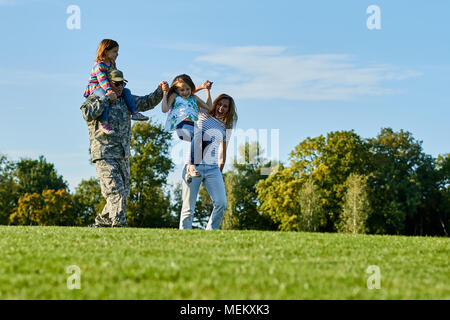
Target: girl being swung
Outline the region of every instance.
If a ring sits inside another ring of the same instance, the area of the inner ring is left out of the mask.
[[[199,177],[200,173],[195,169],[194,160],[194,150],[198,150],[197,146],[201,145],[202,141],[201,132],[196,125],[198,119],[199,107],[212,111],[212,101],[210,95],[211,81],[207,87],[205,87],[207,99],[206,103],[194,94],[196,92],[196,88],[191,78],[185,74],[175,77],[168,91],[163,89],[164,93],[162,103],[162,111],[165,113],[169,112],[165,128],[168,131],[176,131],[179,138],[185,141],[191,141],[191,154],[190,159],[186,169],[186,180],[191,182],[191,177]]]

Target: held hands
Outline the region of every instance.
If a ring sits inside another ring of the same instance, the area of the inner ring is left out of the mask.
[[[161,103],[162,112],[165,113],[169,111],[170,110],[170,106],[168,102],[168,98],[169,86],[167,82],[165,81],[163,81],[159,83],[159,85],[161,88],[163,92],[162,105]]]
[[[167,82],[165,81],[163,81],[159,83],[159,85],[161,88],[164,94],[167,94],[169,90],[169,86]]]
[[[213,82],[212,82],[208,80],[207,80],[201,85],[200,86],[201,89],[205,89],[210,90],[212,86]]]
[[[213,82],[207,80],[199,87],[206,90],[206,103],[204,107],[210,111],[212,111],[213,108],[212,101],[210,93],[210,90],[212,86]]]

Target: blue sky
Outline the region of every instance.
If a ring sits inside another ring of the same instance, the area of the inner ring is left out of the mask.
[[[0,152],[12,159],[45,157],[69,183],[72,192],[81,180],[95,176],[95,168],[89,163],[87,127],[79,110],[98,43],[104,38],[112,38],[119,42],[120,48],[117,64],[129,81],[128,87],[139,96],[153,91],[161,80],[171,81],[178,74],[189,73],[197,84],[207,79],[214,81],[212,96],[227,92],[236,99],[239,117],[238,128],[245,130],[279,130],[279,158],[286,163],[290,151],[303,139],[338,130],[353,130],[364,138],[376,136],[382,127],[408,130],[423,143],[424,152],[434,156],[450,152],[450,50],[448,14],[450,2],[443,0],[427,1],[383,1],[379,0],[317,1],[195,1],[110,1],[0,0],[0,90],[2,99],[0,103]],[[381,30],[368,30],[366,23],[371,14],[365,13],[370,4],[380,7]],[[69,30],[65,24],[70,16],[66,11],[71,4],[80,7],[80,29]],[[146,114],[161,123],[166,120],[159,106]],[[168,179],[174,184],[180,176],[180,165]],[[174,139],[174,150],[182,146]]]

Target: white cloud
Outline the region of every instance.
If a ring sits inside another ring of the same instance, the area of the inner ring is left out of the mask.
[[[351,100],[363,96],[394,94],[402,93],[402,90],[385,87],[385,83],[389,81],[399,81],[418,76],[421,74],[410,70],[400,70],[393,66],[381,64],[362,66],[357,63],[354,56],[343,54],[327,54],[291,55],[287,53],[287,48],[279,46],[248,46],[244,47],[230,47],[211,50],[195,59],[192,69],[204,79],[215,81],[216,89],[222,92],[227,92],[237,98],[275,99],[280,98],[296,100]]]

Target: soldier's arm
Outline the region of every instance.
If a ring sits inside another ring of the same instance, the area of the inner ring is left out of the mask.
[[[92,121],[96,119],[101,115],[104,110],[105,106],[107,106],[109,102],[109,97],[105,96],[101,98],[98,97],[93,94],[91,94],[85,101],[80,108],[81,109],[83,118],[88,122]]]
[[[145,111],[152,109],[158,105],[161,101],[163,97],[163,92],[161,86],[158,86],[158,87],[154,92],[142,97],[134,96],[133,97],[135,100],[138,111],[142,112]]]

